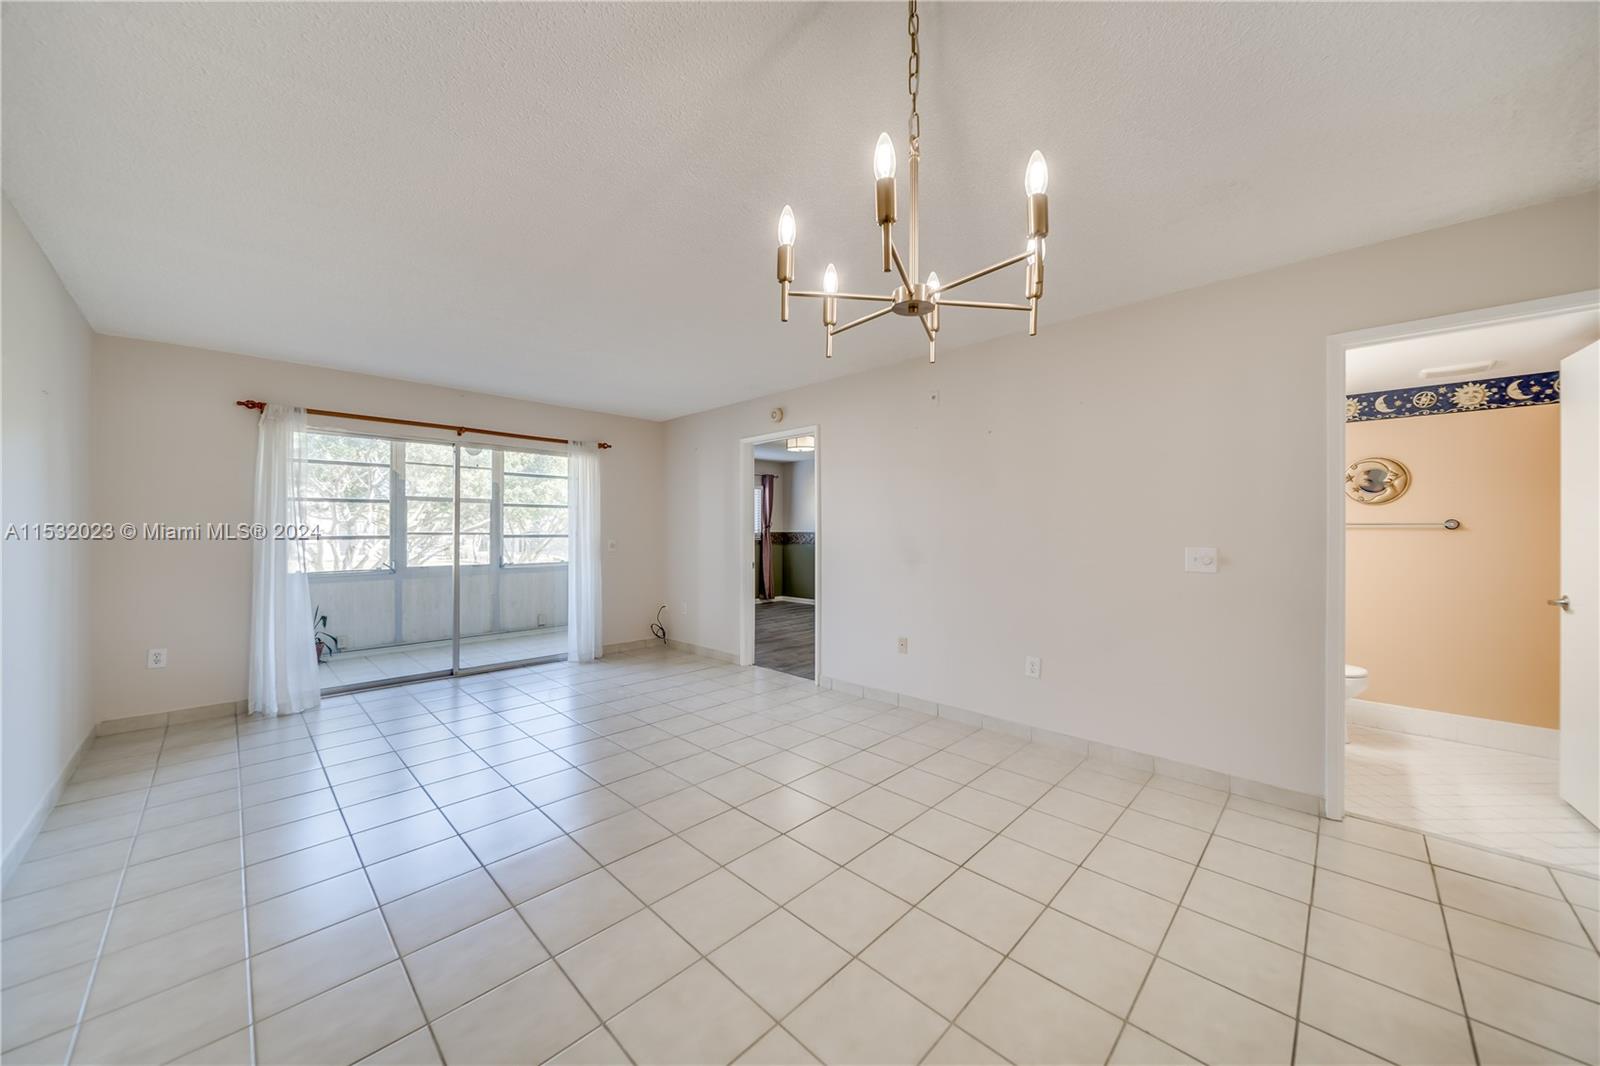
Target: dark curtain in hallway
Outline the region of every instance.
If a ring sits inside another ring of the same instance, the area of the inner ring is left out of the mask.
[[[769,600],[774,597],[773,572],[773,560],[771,531],[776,476],[763,473],[760,477],[761,487],[761,534],[760,543],[761,598]]]

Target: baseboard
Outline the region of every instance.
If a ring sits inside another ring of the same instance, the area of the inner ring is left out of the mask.
[[[682,651],[706,658],[726,663],[737,665],[738,660],[736,655],[716,649],[706,647],[670,638],[667,643],[672,649]]]
[[[85,737],[52,786],[42,798],[16,840],[0,860],[0,887],[8,883],[15,870],[22,862],[49,815],[56,805],[64,789],[75,773],[83,757],[97,734],[92,728]]]
[[[1478,746],[1550,758],[1559,757],[1559,730],[1360,699],[1346,700],[1347,723],[1403,733],[1450,740]]]
[[[777,601],[799,603],[809,605],[815,605],[815,600],[811,598],[804,598],[784,595],[780,595],[773,598]]]
[[[604,645],[604,654],[611,654],[623,653],[646,649],[663,644],[658,638],[647,638]]]
[[[1163,758],[983,713],[833,678],[820,678],[818,684],[823,687],[936,716],[1054,746],[1079,754],[1159,774],[1313,815],[1323,814],[1322,796],[1300,792],[1202,767]]]
[[[246,713],[249,703],[245,700],[235,700],[165,712],[159,712],[115,718],[101,721],[96,724],[94,736],[105,736],[147,729],[162,728],[172,725],[180,725],[217,718],[232,717]]]

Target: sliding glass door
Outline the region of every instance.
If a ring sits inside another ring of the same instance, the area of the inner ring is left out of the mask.
[[[567,554],[567,455],[482,445],[381,438],[316,431],[308,434],[309,493],[302,503],[321,534],[314,544],[311,584],[319,626],[320,671],[325,692],[432,676],[449,676],[565,654]]]
[[[460,632],[458,668],[464,672],[566,653],[567,572],[567,456],[494,446],[460,448],[459,604]]]

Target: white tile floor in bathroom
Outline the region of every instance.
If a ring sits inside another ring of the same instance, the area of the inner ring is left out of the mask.
[[[1389,823],[1600,876],[1600,832],[1560,798],[1557,791],[1557,763],[1554,759],[1354,725],[1346,752],[1347,807],[1351,812]]]
[[[296,719],[207,722],[97,740],[4,896],[3,1058],[6,1062],[407,1063],[759,1063],[1596,1062],[1600,893],[1594,880],[1356,819],[1337,823],[799,683],[797,679],[667,652],[641,652],[578,668],[563,664],[366,693]]]

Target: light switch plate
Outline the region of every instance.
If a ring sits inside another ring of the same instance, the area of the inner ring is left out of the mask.
[[[1185,547],[1184,566],[1186,572],[1205,573],[1216,573],[1218,569],[1218,550],[1214,547]]]

